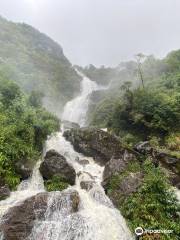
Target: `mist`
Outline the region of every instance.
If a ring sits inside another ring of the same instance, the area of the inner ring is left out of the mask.
[[[83,65],[87,65],[91,63],[97,65],[107,65],[112,66],[117,65],[122,61],[132,59],[136,53],[141,52],[147,54],[153,54],[159,57],[164,57],[169,51],[179,48],[180,36],[179,26],[180,18],[179,10],[180,8],[180,0],[118,0],[53,0],[12,0],[1,0],[0,5],[0,14],[7,19],[19,22],[24,22],[37,28],[51,37],[59,43],[63,47],[65,54],[73,64]]]

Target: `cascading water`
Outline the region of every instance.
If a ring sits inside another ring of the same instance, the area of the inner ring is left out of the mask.
[[[12,207],[18,204],[24,200],[32,196],[37,194],[37,193],[45,191],[44,188],[43,178],[42,177],[39,171],[39,167],[41,162],[40,159],[35,166],[31,177],[30,178],[30,179],[22,181],[15,192],[11,192],[11,193],[10,197],[5,200],[1,201],[0,202],[0,217],[11,207]]]
[[[62,118],[63,120],[67,120],[71,122],[77,123],[81,126],[84,126],[86,119],[86,115],[88,108],[89,103],[89,99],[91,95],[92,92],[98,90],[103,89],[107,89],[107,87],[103,86],[98,86],[96,82],[92,81],[80,72],[77,70],[76,69],[77,72],[82,78],[83,79],[81,85],[81,92],[79,96],[72,100],[68,102],[67,103],[64,108],[64,113],[63,111]]]
[[[46,212],[45,221],[39,222],[36,223],[29,238],[31,240],[39,239],[48,240],[124,240],[128,240],[132,239],[131,235],[126,225],[125,221],[118,210],[115,209],[109,199],[105,194],[104,190],[101,185],[102,177],[104,168],[95,163],[93,159],[89,157],[85,157],[74,150],[72,145],[63,137],[63,133],[60,132],[50,138],[46,143],[46,150],[54,149],[66,158],[69,163],[74,167],[77,176],[75,186],[69,188],[65,191],[71,191],[75,190],[79,193],[80,199],[80,204],[79,211],[76,213],[65,215],[62,206],[63,205],[67,206],[68,202],[63,202],[60,209],[56,208],[56,211],[52,212],[52,205],[58,205],[57,199],[60,199],[61,192],[52,193],[49,199],[49,205]],[[81,95],[66,104],[62,118],[64,120],[77,123],[81,126],[85,125],[86,114],[88,107],[90,94],[94,91],[99,89],[98,85],[86,77],[81,74],[82,78]],[[92,182],[92,189],[88,191],[81,189],[81,182],[83,181]],[[90,163],[81,166],[80,161],[85,159]]]
[[[125,221],[118,210],[116,210],[110,200],[106,195],[101,185],[102,178],[104,167],[100,166],[94,162],[93,158],[85,157],[81,154],[76,152],[71,144],[63,137],[63,133],[59,132],[51,136],[46,143],[46,151],[53,149],[62,154],[74,168],[76,172],[76,184],[61,192],[50,192],[48,200],[48,206],[43,220],[35,222],[34,226],[28,240],[128,240],[132,239],[131,233],[127,227]],[[81,94],[76,98],[65,105],[63,116],[63,120],[66,120],[77,123],[81,126],[84,126],[86,118],[86,114],[88,107],[90,94],[94,91],[99,89],[98,85],[86,77],[81,74],[83,78],[81,86]],[[0,202],[0,207],[5,206],[3,213],[8,209],[10,204],[16,205],[17,204],[26,198],[44,190],[44,188],[41,177],[38,170],[38,163],[33,172],[33,176],[30,180],[21,184],[20,185],[17,192],[11,194],[10,198],[4,201]],[[70,213],[72,212],[67,213],[70,201],[68,194],[64,198],[64,193],[71,193],[69,192],[76,191],[79,193],[80,201],[78,212]],[[80,184],[84,181],[92,182],[92,188],[88,191],[82,189]],[[86,158],[86,165],[79,164]]]

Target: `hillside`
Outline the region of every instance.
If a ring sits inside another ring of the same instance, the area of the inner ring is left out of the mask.
[[[33,90],[38,91],[44,96],[43,101],[45,106],[52,111],[59,114],[65,102],[75,96],[79,92],[80,86],[80,78],[72,67],[72,65],[64,55],[63,50],[59,44],[55,42],[47,36],[30,26],[26,24],[13,23],[1,17],[0,18],[0,73],[17,82],[19,86],[21,86],[24,91],[29,92]]]
[[[137,69],[138,69],[136,61],[124,64],[125,67],[119,72],[119,81],[114,82],[107,92],[95,93],[91,100],[91,104],[89,112],[89,119],[90,125],[107,128],[121,138],[130,145],[137,144],[138,141],[150,141],[155,147],[171,153],[179,157],[180,142],[179,144],[180,123],[180,50],[169,52],[168,54],[164,59],[160,60],[150,56],[146,57],[145,61],[142,62],[141,67],[144,85],[138,75]]]

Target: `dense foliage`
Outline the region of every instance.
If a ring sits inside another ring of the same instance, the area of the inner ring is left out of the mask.
[[[69,185],[66,180],[60,177],[55,175],[55,176],[52,177],[52,179],[48,180],[45,181],[45,186],[48,192],[49,191],[61,191],[67,188],[68,188]]]
[[[8,184],[10,188],[13,188],[19,183],[21,176],[18,175],[16,171],[16,167],[18,163],[26,163],[32,166],[39,156],[42,149],[42,146],[47,136],[53,131],[57,131],[59,127],[59,120],[40,106],[40,99],[39,104],[32,105],[32,95],[29,96],[29,98],[25,95],[15,83],[4,78],[3,74],[0,74],[0,183]],[[35,99],[35,93],[33,93],[33,99]],[[38,93],[36,98],[39,98]]]
[[[108,188],[109,195],[116,194],[117,203],[118,207],[124,216],[128,221],[130,227],[133,233],[136,227],[141,227],[147,229],[173,230],[173,233],[169,234],[162,234],[160,239],[165,240],[174,240],[178,239],[180,228],[179,224],[180,218],[178,213],[180,210],[180,206],[173,191],[174,190],[170,190],[170,186],[167,181],[167,178],[164,174],[160,168],[155,168],[149,160],[146,160],[142,167],[144,176],[143,182],[137,191],[126,197],[121,196],[123,193],[118,194],[117,192],[119,185],[124,178],[126,176],[132,172],[136,172],[140,170],[139,166],[134,166],[128,169],[125,173],[113,176],[109,185]]]
[[[155,137],[160,138],[163,142],[171,136],[175,135],[177,136],[173,139],[178,142],[180,129],[180,70],[178,66],[180,65],[180,51],[175,51],[171,53],[163,60],[158,60],[151,56],[149,56],[141,65],[145,85],[145,89],[141,84],[140,79],[137,85],[137,70],[135,67],[136,64],[131,62],[125,65],[125,69],[122,70],[122,75],[126,76],[125,82],[120,81],[119,91],[117,95],[117,88],[114,97],[106,97],[98,103],[93,113],[92,122],[93,125],[107,127],[119,136],[123,137],[129,134],[140,140],[146,140],[155,136]],[[123,74],[126,70],[127,74]],[[111,89],[112,93],[113,89]]]
[[[136,227],[142,227],[148,229],[162,229],[173,230],[172,234],[160,234],[159,239],[168,240],[173,240],[178,239],[180,230],[179,225],[180,218],[179,215],[180,207],[173,191],[168,181],[168,174],[172,173],[171,170],[178,176],[179,170],[178,162],[180,157],[180,69],[180,50],[171,52],[165,59],[161,60],[156,59],[152,56],[147,57],[138,67],[136,62],[123,63],[124,67],[119,73],[119,78],[110,89],[110,94],[105,96],[99,101],[91,112],[91,124],[99,127],[108,128],[108,130],[120,137],[122,142],[132,147],[141,141],[149,141],[150,146],[160,152],[165,152],[174,157],[177,162],[177,166],[173,165],[173,170],[164,165],[155,168],[148,159],[142,166],[134,163],[131,167],[122,173],[113,176],[108,187],[108,194],[115,202],[128,222],[133,233]],[[144,175],[142,184],[133,194],[127,195],[119,191],[119,186],[123,180],[133,172],[139,173]],[[138,71],[141,71],[140,77],[138,77]],[[166,167],[166,171],[161,167]]]
[[[30,26],[26,24],[17,24],[6,20],[0,17],[0,58],[0,70],[3,70],[7,77],[17,82],[19,86],[29,93],[33,90],[37,90],[44,93],[44,104],[52,110],[56,112],[60,111],[65,102],[70,99],[79,92],[80,86],[80,78],[70,63],[64,55],[61,47],[49,37]],[[58,102],[60,104],[54,104]]]
[[[137,89],[133,91],[129,91],[124,95],[124,99],[121,102],[116,108],[114,112],[112,117],[109,122],[109,127],[113,128],[118,135],[121,130],[127,129],[129,132],[133,131],[137,134],[142,134],[145,138],[149,135],[156,135],[163,136],[168,135],[172,132],[180,131],[180,93],[175,92],[169,96],[169,95],[164,92],[147,90]]]

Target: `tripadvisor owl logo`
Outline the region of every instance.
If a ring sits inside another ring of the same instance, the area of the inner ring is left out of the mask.
[[[143,235],[144,231],[142,227],[138,227],[135,229],[135,233],[138,237],[139,236]]]
[[[135,233],[138,238],[138,239],[142,237],[140,236],[147,236],[151,235],[153,238],[153,239],[161,239],[159,238],[157,238],[159,236],[160,237],[160,233],[161,234],[169,234],[173,233],[173,230],[163,229],[143,229],[142,227],[138,227],[135,229]],[[156,238],[155,238],[153,237],[156,237]]]

